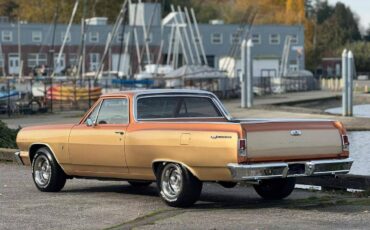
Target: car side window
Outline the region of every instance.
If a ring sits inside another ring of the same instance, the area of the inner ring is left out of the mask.
[[[116,98],[112,99],[104,99],[101,105],[101,107],[97,118],[97,122],[95,122],[99,125],[106,124],[127,124],[129,120],[128,109],[128,100],[125,98]]]
[[[89,119],[93,122],[95,122],[98,114],[101,102],[96,106],[95,106],[94,110],[93,110],[84,122],[84,124],[87,124],[87,120]]]

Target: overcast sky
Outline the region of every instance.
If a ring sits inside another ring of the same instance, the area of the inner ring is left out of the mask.
[[[362,29],[366,29],[369,28],[370,20],[370,1],[368,0],[329,0],[329,3],[334,5],[337,2],[342,2],[346,5],[350,7],[360,18],[360,24],[362,27]]]

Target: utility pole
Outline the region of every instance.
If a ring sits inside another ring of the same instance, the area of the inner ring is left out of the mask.
[[[348,91],[348,100],[347,98],[348,108],[347,115],[350,116],[354,115],[353,114],[353,84],[354,62],[354,58],[353,54],[351,50],[349,50],[347,58],[348,62],[347,66],[348,74],[347,78],[348,82],[348,87],[347,85]]]
[[[342,115],[345,116],[352,116],[353,114],[353,79],[355,71],[354,56],[351,50],[346,51],[348,50],[344,49],[342,53],[342,76],[344,84],[342,94]]]
[[[345,48],[342,53],[342,79],[343,83],[342,96],[342,114],[343,116],[347,116],[348,96],[347,98],[348,93],[348,89],[347,84],[348,84],[347,75],[347,63],[348,65],[347,56],[347,51]]]
[[[251,48],[253,47],[253,43],[251,39],[249,39],[247,43],[247,68],[246,81],[248,89],[247,94],[248,95],[247,102],[247,107],[250,108],[253,106],[253,78],[252,65],[252,61]]]
[[[253,46],[252,40],[250,38],[247,42],[244,38],[241,44],[241,59],[242,69],[241,90],[241,107],[244,108],[251,108],[253,105],[253,83],[252,64],[252,60],[251,49]]]
[[[247,42],[244,38],[241,44],[241,80],[241,108],[246,108],[247,94],[246,74],[247,69],[246,65],[247,51]]]

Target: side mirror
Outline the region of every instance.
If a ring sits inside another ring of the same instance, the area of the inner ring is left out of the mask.
[[[90,127],[94,125],[94,122],[91,120],[93,119],[87,118],[86,123],[86,125]]]

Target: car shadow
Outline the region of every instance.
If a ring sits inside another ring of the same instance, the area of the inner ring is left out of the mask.
[[[200,197],[198,202],[190,208],[195,210],[212,209],[250,209],[271,208],[275,207],[291,209],[314,209],[320,206],[327,206],[334,205],[333,199],[327,197],[323,198],[317,197],[313,193],[309,195],[305,195],[300,197],[288,197],[287,199],[279,200],[265,200],[260,198],[251,188],[239,187],[228,189],[223,188],[219,185],[215,184],[207,184]],[[159,199],[157,186],[154,183],[147,187],[138,188],[127,184],[107,185],[101,185],[87,186],[82,188],[68,187],[60,191],[67,194],[72,193],[114,193],[128,195],[136,195],[150,197],[156,197]]]
[[[123,194],[134,195],[153,196],[158,196],[158,193],[157,188],[155,185],[151,185],[147,187],[142,187],[138,188],[128,185],[123,184],[119,184],[117,185],[113,185],[95,186],[97,185],[92,186],[88,186],[81,188],[75,188],[71,187],[63,189],[60,193],[114,193]]]

